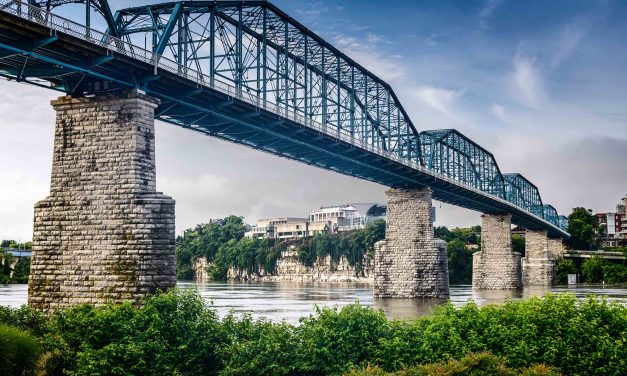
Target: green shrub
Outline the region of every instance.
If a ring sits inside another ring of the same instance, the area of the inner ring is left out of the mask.
[[[615,264],[607,264],[603,269],[604,279],[607,283],[611,284],[615,284],[625,282],[627,282],[627,267],[623,265]]]
[[[581,271],[585,281],[591,283],[598,283],[604,280],[604,269],[607,265],[607,261],[601,257],[597,256],[594,256],[582,262]]]
[[[568,274],[577,274],[577,268],[573,261],[574,260],[561,258],[557,260],[555,268],[556,272],[556,276],[557,284],[568,284]]]
[[[208,309],[201,297],[194,293],[175,290],[166,294],[160,294],[147,298],[143,307],[136,308],[127,303],[96,308],[85,305],[55,313],[51,320],[55,331],[49,350],[53,354],[47,364],[48,375],[203,375],[215,373],[218,367],[217,344],[223,341],[223,333],[213,310]]]
[[[389,323],[382,311],[363,307],[355,303],[339,310],[335,308],[316,308],[316,313],[307,318],[301,320],[300,326],[295,330],[301,342],[300,356],[302,357],[300,373],[332,375],[349,371],[353,367],[365,366],[369,360],[374,359],[379,340],[389,332]]]
[[[508,368],[504,358],[495,356],[489,353],[472,353],[465,356],[459,360],[451,359],[447,361],[416,366],[389,373],[378,367],[370,367],[360,370],[352,370],[347,376],[466,376],[490,376],[494,375],[511,376],[521,375],[530,376],[557,376],[561,373],[554,368],[543,365],[534,365],[527,368],[518,369]]]
[[[262,375],[275,376],[297,374],[299,359],[295,356],[300,345],[293,326],[285,323],[272,323],[266,320],[254,321],[248,316],[238,319],[230,315],[223,320],[224,329],[229,337],[229,341],[224,343],[219,352],[223,363],[223,368],[219,374],[224,375]]]
[[[481,307],[471,302],[458,309],[449,303],[435,309],[431,315],[410,321],[390,321],[378,310],[354,304],[340,309],[320,308],[296,325],[228,316],[221,321],[196,293],[174,291],[149,297],[141,309],[125,304],[99,307],[81,306],[46,316],[29,309],[0,308],[0,322],[31,330],[42,344],[47,375],[249,375],[337,375],[372,365],[371,372],[390,372],[420,368],[416,366],[459,359],[450,366],[462,366],[470,362],[491,362],[497,357],[509,368],[526,375],[550,375],[554,370],[534,364],[541,363],[570,375],[622,375],[627,366],[627,307],[592,297],[580,302],[572,295],[554,295]],[[467,354],[489,352],[495,356],[479,355],[464,358]]]
[[[38,365],[38,361],[41,355],[41,347],[36,338],[29,333],[20,329],[2,324],[0,324],[0,369],[3,375],[33,375],[37,371]]]

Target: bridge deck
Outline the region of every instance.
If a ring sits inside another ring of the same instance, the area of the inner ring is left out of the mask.
[[[139,88],[162,101],[155,115],[160,120],[211,136],[245,145],[269,153],[396,188],[410,188],[431,187],[435,199],[484,213],[512,213],[512,223],[531,229],[546,229],[553,237],[569,237],[563,229],[505,200],[443,175],[434,172],[419,164],[327,128],[318,123],[217,80],[202,76],[191,70],[182,71],[175,62],[154,55],[150,52],[50,14],[26,12],[18,13],[11,7],[1,7],[12,2],[0,0],[0,74],[8,78],[78,95],[88,92]],[[68,86],[66,82],[75,82],[75,86]]]

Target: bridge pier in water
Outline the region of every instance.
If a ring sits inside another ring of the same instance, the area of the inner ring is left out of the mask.
[[[374,274],[374,296],[378,298],[429,298],[444,299],[449,297],[448,269],[446,249],[446,243],[433,237],[432,192],[428,189],[391,189],[386,192],[388,197],[386,232],[385,240],[378,242],[375,247]]]
[[[511,214],[482,214],[481,243],[481,250],[473,254],[472,287],[478,289],[518,289],[522,288],[521,272],[521,256],[518,252],[513,252],[511,238]]]
[[[555,284],[555,255],[553,255],[553,249],[556,242],[552,239],[548,238],[546,230],[526,230],[525,239],[525,256],[522,261],[523,283],[526,286],[542,286],[549,287]],[[551,241],[551,247],[548,245]]]
[[[50,195],[35,205],[33,248],[28,297],[29,306],[40,309],[52,310],[83,303],[98,305],[108,302],[131,301],[137,303],[142,297],[159,289],[164,290],[175,286],[175,216],[173,199],[156,191],[154,127],[154,110],[158,105],[158,100],[134,91],[124,93],[86,98],[61,97],[52,102],[56,115],[56,123]]]

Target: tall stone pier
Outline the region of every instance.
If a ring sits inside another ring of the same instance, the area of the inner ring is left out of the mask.
[[[564,248],[563,246],[563,242],[562,238],[550,238],[549,236],[548,241],[548,250],[549,258],[553,260],[556,260],[562,257],[563,257]]]
[[[482,219],[481,242],[481,250],[473,255],[473,265],[472,282],[473,288],[480,289],[518,289],[522,288],[521,274],[521,254],[512,251],[511,234],[511,214],[483,214]]]
[[[377,243],[375,247],[374,274],[374,296],[380,298],[434,298],[441,299],[449,297],[448,268],[445,242],[434,239],[431,210],[432,206],[431,193],[430,189],[413,189],[409,190],[391,189],[386,192],[388,197],[386,232],[386,239]]]
[[[137,303],[141,297],[158,289],[164,290],[175,286],[175,216],[173,199],[155,191],[154,110],[158,104],[157,100],[134,91],[121,94],[84,98],[62,97],[52,102],[56,115],[56,125],[50,195],[35,205],[33,248],[28,296],[29,306],[48,311],[83,303],[98,305],[108,302],[131,301]]]
[[[540,286],[551,287],[555,282],[555,272],[554,268],[555,262],[551,254],[549,247],[549,240],[546,230],[526,230],[525,239],[525,256],[522,261],[523,275],[523,284],[526,286]]]

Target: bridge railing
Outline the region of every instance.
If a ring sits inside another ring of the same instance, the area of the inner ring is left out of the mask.
[[[60,32],[102,47],[125,56],[153,65],[155,74],[161,69],[190,80],[204,86],[223,93],[230,97],[239,99],[256,107],[276,114],[282,117],[346,142],[362,149],[381,156],[419,171],[422,173],[492,199],[508,206],[514,207],[522,210],[549,226],[557,227],[552,223],[506,200],[479,189],[463,181],[457,180],[440,173],[430,170],[418,163],[362,141],[349,135],[334,131],[314,120],[303,116],[246,91],[182,65],[172,60],[118,38],[57,15],[19,0],[0,0],[0,10],[45,26],[56,32]]]

